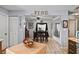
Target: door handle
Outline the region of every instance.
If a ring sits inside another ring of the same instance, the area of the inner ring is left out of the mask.
[[[7,33],[4,33],[4,35],[7,35]]]

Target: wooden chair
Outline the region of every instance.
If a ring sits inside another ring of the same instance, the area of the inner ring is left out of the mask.
[[[48,30],[47,23],[37,23],[36,26],[36,31],[33,32],[33,40],[35,41],[39,41],[39,37],[40,38],[40,42],[45,42],[43,41],[48,42],[48,36],[49,38]],[[38,24],[43,25],[45,24],[46,25],[45,30],[45,31],[40,30],[39,32],[38,28]]]

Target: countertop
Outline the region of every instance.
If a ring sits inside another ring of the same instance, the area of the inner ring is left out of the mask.
[[[33,48],[30,48],[26,47],[23,43],[13,46],[9,48],[8,47],[6,51],[8,55],[9,54],[42,54],[46,53],[46,44],[45,44],[34,42],[34,44],[35,44]]]
[[[74,37],[69,37],[68,39],[73,41],[77,43],[79,43],[79,39],[78,39]]]
[[[3,39],[0,39],[0,41],[3,41]]]

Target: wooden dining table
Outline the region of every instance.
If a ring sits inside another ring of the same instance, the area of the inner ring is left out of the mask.
[[[33,47],[28,47],[23,43],[18,44],[9,48],[6,49],[6,54],[46,54],[47,52],[47,48],[46,44],[35,42],[34,43]]]

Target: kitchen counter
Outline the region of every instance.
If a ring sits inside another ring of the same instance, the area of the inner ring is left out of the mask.
[[[7,49],[6,50],[6,54],[45,54],[47,49],[45,48],[47,48],[46,45],[46,44],[34,42],[34,46],[32,48],[28,47],[27,47],[22,43],[14,46]]]
[[[79,39],[78,39],[74,37],[69,37],[68,39],[73,41],[77,43],[79,43]]]
[[[79,39],[78,39],[74,37],[69,37],[68,40],[69,40],[68,43],[68,49],[70,54],[74,53],[75,55],[76,53],[79,54]]]

